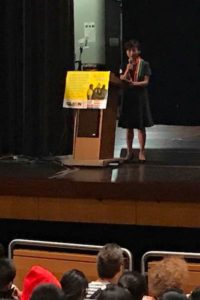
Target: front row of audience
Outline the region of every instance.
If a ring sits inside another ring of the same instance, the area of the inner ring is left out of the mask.
[[[33,266],[26,275],[24,279],[22,291],[20,291],[13,283],[16,274],[16,270],[12,261],[5,258],[0,258],[0,299],[31,300],[80,300],[87,299],[110,300],[194,300],[200,300],[200,288],[196,288],[187,296],[183,291],[183,287],[188,275],[187,265],[184,259],[176,257],[167,257],[151,266],[148,278],[148,287],[144,276],[137,272],[128,271],[124,270],[124,259],[121,247],[115,244],[106,244],[99,252],[97,258],[97,271],[98,279],[89,283],[83,272],[75,269],[65,272],[60,281],[49,271],[40,266]]]

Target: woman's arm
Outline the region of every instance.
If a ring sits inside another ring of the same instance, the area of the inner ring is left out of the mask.
[[[126,69],[124,73],[120,75],[120,79],[123,80],[130,82],[131,81],[130,72],[129,73],[131,66],[132,68],[131,64],[127,64]]]
[[[132,81],[131,82],[130,84],[133,86],[144,87],[148,86],[149,82],[149,79],[150,77],[146,75],[145,74],[144,79],[143,81],[134,81],[136,82]]]

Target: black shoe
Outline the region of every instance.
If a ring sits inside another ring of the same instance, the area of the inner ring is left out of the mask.
[[[139,162],[141,163],[145,163],[146,159],[144,154],[142,153],[143,154],[139,153]]]

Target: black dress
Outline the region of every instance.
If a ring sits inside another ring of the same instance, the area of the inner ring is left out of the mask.
[[[148,92],[147,87],[131,86],[133,87],[125,87],[123,94],[123,100],[120,117],[119,119],[118,126],[124,128],[135,129],[133,128],[140,129],[144,129],[145,127],[149,127],[153,126],[153,121],[150,108],[149,101]],[[151,70],[148,62],[143,61],[140,74],[137,81],[143,81],[145,75],[150,76],[151,74]],[[133,69],[131,76],[133,78],[135,69],[134,71]]]

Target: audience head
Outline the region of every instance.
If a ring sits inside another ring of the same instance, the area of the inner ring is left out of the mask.
[[[97,299],[100,300],[133,300],[131,295],[129,291],[128,290],[114,284],[109,284],[103,291],[102,289]]]
[[[55,276],[49,271],[40,266],[33,266],[27,274],[24,279],[23,285],[23,289],[22,293],[21,300],[29,300],[34,288],[43,283],[50,283],[58,287],[61,287],[59,282]]]
[[[102,279],[106,279],[111,282],[113,283],[117,283],[118,279],[121,274],[123,263],[123,252],[120,246],[116,244],[110,243],[112,244],[106,244],[99,252],[97,258],[97,268],[98,276]]]
[[[62,289],[65,295],[65,299],[70,300],[80,300],[84,299],[86,295],[86,291],[88,286],[88,282],[83,272],[80,271],[75,269],[73,269],[69,271],[64,273],[60,281]]]
[[[200,286],[198,287],[196,287],[191,293],[189,299],[192,300],[200,300]]]
[[[14,265],[12,261],[6,258],[1,258],[0,261],[0,298],[11,298],[13,293],[12,286],[13,281],[16,275],[16,270]]]
[[[58,287],[53,284],[41,284],[34,288],[34,289],[30,298],[30,300],[63,300],[64,298],[62,290]]]
[[[132,295],[134,300],[141,300],[145,294],[146,296],[147,294],[147,285],[145,277],[138,272],[125,271],[119,279],[118,284],[120,286],[124,288],[127,288]]]
[[[150,295],[151,295],[157,298],[160,298],[166,290],[176,288],[180,289],[183,287],[184,283],[187,278],[188,274],[187,264],[185,260],[181,258],[174,256],[170,256],[172,257],[166,257],[152,266],[149,272],[148,280],[149,290]]]
[[[170,289],[172,290],[168,290],[164,292],[160,299],[163,300],[187,300],[187,296],[184,294],[182,290],[176,289]]]

